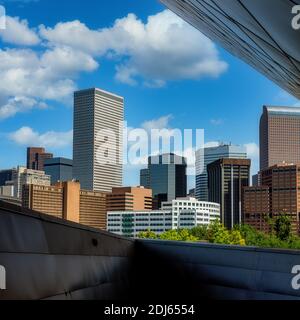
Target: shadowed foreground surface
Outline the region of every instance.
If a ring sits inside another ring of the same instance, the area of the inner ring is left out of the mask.
[[[0,299],[47,299],[76,300],[80,299],[152,301],[156,299],[166,300],[191,298],[197,301],[204,298],[211,299],[300,299],[300,291],[293,290],[291,283],[294,276],[291,272],[294,265],[300,264],[300,251],[268,250],[204,244],[194,244],[174,242],[131,240],[26,210],[0,201],[0,264],[6,268],[6,290],[0,290]]]

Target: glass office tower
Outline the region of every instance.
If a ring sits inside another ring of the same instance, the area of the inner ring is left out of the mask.
[[[204,169],[202,173],[196,176],[196,198],[200,201],[208,201],[208,183],[207,166],[213,162],[223,158],[240,159],[246,159],[247,155],[246,148],[242,146],[226,144],[220,144],[219,146],[213,147],[209,147],[204,149],[204,158],[203,155],[203,149],[202,152],[197,151],[196,155],[197,160],[196,163],[197,168],[195,172],[200,172],[200,168],[203,168],[203,160],[204,162]]]
[[[161,202],[170,201],[174,200],[179,197],[186,197],[187,193],[187,162],[185,158],[178,156],[174,154],[166,154],[162,155],[149,157],[148,162],[148,169],[141,170],[141,182],[142,186],[152,189],[153,193],[154,201],[156,207],[160,208]]]

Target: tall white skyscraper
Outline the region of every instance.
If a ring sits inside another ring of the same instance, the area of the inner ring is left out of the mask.
[[[74,92],[74,130],[73,153],[73,178],[80,181],[82,189],[89,190],[107,192],[111,192],[113,187],[118,187],[122,186],[123,174],[123,132],[124,110],[124,98],[96,88]]]
[[[196,153],[196,167],[197,165],[196,171],[200,173],[200,167],[204,169],[202,173],[196,176],[196,198],[200,201],[208,201],[208,181],[207,166],[215,161],[223,158],[240,159],[247,159],[247,152],[245,147],[236,145],[225,144],[221,144],[218,146],[205,148],[204,150],[201,150]],[[202,165],[204,160],[204,166]]]

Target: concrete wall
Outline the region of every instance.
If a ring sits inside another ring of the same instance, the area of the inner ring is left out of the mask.
[[[141,266],[149,266],[142,271],[150,277],[144,277],[143,287],[148,288],[148,292],[154,292],[156,286],[156,298],[170,297],[177,301],[181,298],[185,299],[190,298],[194,300],[207,299],[270,300],[289,300],[300,299],[300,291],[292,289],[292,280],[296,275],[291,273],[293,266],[300,265],[300,251],[274,250],[267,250],[255,248],[213,245],[209,244],[194,244],[158,241],[137,241],[137,250]]]
[[[40,214],[35,213],[0,202],[0,265],[5,267],[7,290],[0,290],[0,299],[120,299],[127,296],[130,291],[134,242],[103,232],[97,232],[96,230]]]
[[[76,224],[29,211],[0,201],[0,265],[6,268],[6,290],[0,290],[0,299],[73,299],[124,300],[133,299],[145,302],[156,299],[180,301],[189,298],[199,302],[202,298],[220,299],[300,299],[300,291],[293,290],[291,283],[293,278],[292,267],[300,264],[300,251],[268,250],[204,244],[195,244],[172,242],[130,240]]]

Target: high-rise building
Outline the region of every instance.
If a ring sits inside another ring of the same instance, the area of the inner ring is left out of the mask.
[[[146,211],[139,211],[125,212],[127,211],[111,212],[107,212],[107,231],[128,237],[137,237],[140,232],[152,231],[158,235],[170,230],[185,229],[191,229],[197,226],[206,226],[217,219],[220,219],[220,205],[215,203],[201,202],[198,201],[194,198],[180,198],[170,202],[162,203],[162,210]]]
[[[260,231],[268,233],[270,230],[270,224],[267,222],[270,217],[270,188],[267,186],[254,186],[252,187],[245,187],[243,190],[243,196],[242,200],[243,204],[242,206],[243,210],[243,223],[249,225],[250,225]]]
[[[232,229],[236,225],[242,223],[242,201],[243,187],[249,186],[250,182],[250,174],[251,160],[245,159],[220,159],[208,165],[208,187],[209,201],[212,202],[219,203],[221,207],[221,221],[228,229]]]
[[[74,125],[73,160],[73,178],[79,180],[83,189],[88,190],[107,192],[111,192],[113,187],[118,187],[122,186],[123,172],[123,132],[124,110],[124,99],[114,94],[98,89],[89,89],[80,91],[74,93]]]
[[[259,173],[252,176],[252,186],[258,187],[258,185],[259,187],[261,183],[260,182],[260,175]]]
[[[34,170],[28,169],[24,167],[18,167],[16,171],[13,175],[12,179],[14,187],[14,197],[19,198],[21,199],[23,186],[26,185],[32,184],[42,186],[50,186],[51,184],[51,177],[47,175],[46,175],[44,171]]]
[[[262,231],[265,231],[266,227],[262,224],[260,225],[258,220],[262,221],[264,217],[275,218],[282,214],[290,217],[292,224],[292,229],[295,234],[299,235],[300,231],[299,225],[300,221],[300,196],[298,191],[300,190],[300,165],[288,164],[283,163],[278,165],[273,166],[260,172],[261,180],[261,186],[259,187],[246,188],[244,191],[244,211],[245,223],[252,225]]]
[[[289,163],[300,163],[300,108],[288,107],[272,107],[264,106],[260,124],[260,169],[263,170],[275,165],[280,164],[284,162]]]
[[[193,189],[190,189],[188,195],[187,196],[191,198],[195,198],[195,188],[191,188]]]
[[[140,185],[145,187],[146,188],[150,188],[150,170],[148,169],[142,169],[140,172]]]
[[[7,181],[12,181],[13,173],[16,172],[16,169],[10,169],[6,170],[1,170],[0,173],[0,186],[5,186]]]
[[[64,158],[51,158],[53,159],[49,159],[44,162],[44,170],[46,174],[51,176],[51,183],[54,184],[57,182],[61,182],[70,181],[73,179],[73,160]]]
[[[226,144],[221,144],[218,146],[205,148],[196,152],[196,167],[197,165],[196,172],[197,172],[196,179],[196,198],[201,201],[208,201],[208,181],[207,166],[212,163],[220,159],[226,158],[237,159],[247,159],[247,152],[245,147],[236,145]],[[204,171],[201,173],[199,172]]]
[[[23,190],[22,203],[24,207],[59,218],[82,224],[87,226],[105,230],[106,228],[106,194],[104,193],[80,190],[80,184],[76,182],[67,181],[69,182],[62,182],[52,186],[24,185]]]
[[[187,193],[187,163],[185,158],[174,154],[166,154],[162,155],[149,157],[148,162],[148,169],[141,171],[141,182],[145,183],[144,187],[152,189],[156,209],[160,208],[161,203],[165,201],[171,201],[179,197],[186,197]]]
[[[45,149],[43,148],[42,148],[31,147],[27,148],[27,169],[43,171],[44,169],[44,163],[47,159],[51,159],[53,158],[53,154],[51,153],[46,153]]]
[[[111,193],[107,194],[107,211],[147,211],[152,210],[152,189],[147,189],[143,187],[122,187],[120,188],[113,188]]]
[[[292,26],[292,20],[294,16],[292,13],[293,6],[300,5],[300,0],[274,0],[270,1],[250,0],[207,0],[203,1],[189,0],[161,0],[167,7],[199,30],[209,38],[216,42],[234,55],[240,58],[275,82],[284,89],[300,99],[300,87],[299,83],[300,75],[300,51],[299,30],[295,30]]]

